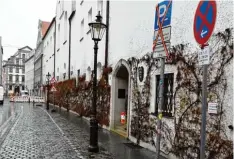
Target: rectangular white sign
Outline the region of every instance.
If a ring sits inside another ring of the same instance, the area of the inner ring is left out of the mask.
[[[153,58],[157,58],[166,57],[166,54],[165,49],[162,43],[161,45],[157,45],[155,48],[154,52],[153,53]],[[165,43],[165,44],[167,48],[169,54],[170,47],[170,43]]]
[[[216,103],[208,103],[208,113],[211,114],[216,114],[219,112],[217,111],[218,107],[217,109],[218,104]]]
[[[198,58],[199,64],[200,66],[207,65],[210,63],[210,49],[211,48],[207,47],[205,48],[198,53]]]
[[[170,27],[166,27],[162,29],[163,32],[164,42],[169,42],[171,38],[171,27],[169,26]],[[154,31],[153,41],[156,40],[157,35],[159,32],[159,30],[155,30],[157,31]],[[161,34],[161,32],[158,36],[157,44],[162,44],[161,35],[160,37]]]

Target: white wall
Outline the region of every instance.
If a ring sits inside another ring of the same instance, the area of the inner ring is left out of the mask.
[[[92,71],[93,69],[93,65],[94,53],[93,46],[94,48],[94,43],[91,38],[91,35],[92,34],[88,33],[89,29],[88,25],[89,21],[88,14],[89,11],[92,7],[92,20],[93,22],[96,18],[95,16],[97,15],[98,5],[97,1],[84,1],[81,5],[79,0],[76,3],[76,13],[72,20],[71,31],[72,36],[71,39],[71,69],[73,66],[74,77],[78,76],[77,75],[77,70],[80,69],[80,73],[81,75],[87,72],[87,68],[90,67]],[[99,49],[98,50],[98,62],[100,62],[102,66],[104,65],[105,49],[104,51],[105,43],[105,33],[102,40],[98,45]],[[103,5],[103,22],[105,23],[106,20],[105,15],[105,6],[106,2],[104,0]],[[81,22],[84,18],[84,26],[83,37],[81,34]]]
[[[72,5],[72,1],[62,1],[59,3],[57,2],[56,21],[56,53],[55,72],[55,76],[59,76],[59,80],[63,80],[63,73],[66,73],[66,79],[68,79],[68,68],[69,44],[69,23],[68,19],[71,13]],[[67,13],[66,19],[65,16],[65,10]],[[64,68],[64,63],[66,66],[66,68]],[[56,70],[59,69],[59,71]]]
[[[33,57],[25,63],[25,85],[27,88],[30,94],[30,90],[31,92],[34,88],[34,59]]]
[[[152,52],[153,36],[154,23],[155,15],[155,7],[157,3],[156,1],[110,1],[110,32],[109,39],[109,64],[114,68],[118,61],[122,58],[126,59],[133,56],[140,57],[148,52]],[[194,39],[193,32],[193,28],[194,14],[198,5],[198,1],[173,1],[171,27],[172,25],[171,36],[171,45],[174,45],[182,43],[191,43],[191,49],[199,49],[199,48]],[[214,32],[223,31],[227,28],[233,27],[233,1],[217,1],[217,18],[215,27]],[[233,113],[233,107],[232,109],[233,101],[231,96],[233,89],[229,86],[228,90],[226,102],[226,108],[227,118],[225,119],[226,123],[231,124]],[[155,102],[155,89],[156,85],[155,80],[155,75],[159,75],[159,72],[155,72],[152,76],[152,86],[151,90],[152,94],[150,109],[149,112],[154,112]],[[174,73],[174,78],[176,74],[175,68],[170,67],[166,66],[165,73]],[[150,145],[142,143],[144,146],[149,148],[154,151],[156,149]],[[231,74],[227,82],[232,81],[233,74]],[[172,127],[173,121],[165,119]],[[228,134],[230,139],[232,138],[232,133]],[[232,82],[230,82],[230,86],[232,87]],[[226,69],[230,71],[230,67]],[[232,102],[227,102],[228,100]]]
[[[109,64],[116,64],[120,58],[127,58],[133,56],[140,56],[144,54],[148,51],[152,52],[154,22],[155,16],[155,7],[158,3],[155,1],[110,1],[110,38],[109,51]],[[171,45],[175,45],[181,43],[192,43],[194,47],[198,48],[194,39],[193,32],[193,28],[194,14],[199,1],[172,1],[172,17],[171,24],[172,28],[171,33]],[[229,27],[233,27],[233,23],[230,22],[233,16],[233,1],[217,1],[217,18],[214,32],[222,30]]]
[[[42,68],[43,72],[42,74],[43,80],[43,84],[45,85],[47,80],[46,79],[46,75],[48,72],[52,75],[50,76],[53,77],[54,69],[54,38],[55,26],[55,22],[54,22],[48,31],[46,36],[45,37],[43,41],[44,41],[43,44],[44,44],[43,49],[43,64]]]

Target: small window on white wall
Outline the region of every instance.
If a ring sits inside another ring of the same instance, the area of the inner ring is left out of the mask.
[[[86,81],[90,81],[91,79],[91,68],[89,66],[86,71]]]
[[[67,39],[67,12],[65,12],[64,19],[64,43]]]
[[[81,38],[80,36],[81,40],[84,36],[84,18],[81,22],[81,28],[80,32]]]
[[[101,63],[99,62],[97,65],[97,78],[98,80],[101,79],[102,67]]]
[[[64,63],[64,69],[66,69],[66,63]]]

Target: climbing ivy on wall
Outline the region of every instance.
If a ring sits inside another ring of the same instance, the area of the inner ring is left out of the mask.
[[[172,119],[163,120],[161,131],[158,133],[156,124],[157,118],[149,113],[150,100],[151,96],[150,90],[151,86],[151,75],[160,67],[157,60],[153,60],[151,55],[149,54],[139,59],[133,57],[128,60],[131,68],[132,96],[132,106],[131,133],[137,140],[137,145],[142,141],[155,145],[154,137],[160,132],[162,137],[161,147],[164,151],[173,153],[180,158],[199,158],[201,116],[202,70],[200,66],[198,66],[198,51],[192,52],[189,44],[179,44],[181,45],[173,46],[170,50],[170,61],[168,60],[166,67],[170,66],[177,68],[176,76],[176,80],[173,97],[174,97],[174,118]],[[233,155],[232,149],[233,145],[231,141],[229,141],[225,134],[225,130],[223,120],[225,118],[224,99],[227,88],[226,74],[225,70],[232,61],[233,57],[233,29],[228,29],[213,36],[210,42],[210,47],[212,48],[211,61],[208,71],[208,102],[218,102],[218,114],[214,116],[208,114],[207,123],[207,144],[206,155],[208,159],[223,158],[231,158]],[[145,81],[142,85],[138,80],[138,68],[140,64],[144,64],[146,71]],[[167,123],[174,122],[174,128]]]
[[[58,88],[58,90],[55,97],[55,104],[65,108],[68,110],[66,111],[72,110],[76,112],[81,116],[89,117],[91,113],[92,101],[92,85],[93,85],[92,81],[93,80],[89,81],[84,80],[86,79],[85,75],[84,75],[78,78],[78,86],[74,85],[76,84],[76,79],[68,80],[61,82],[56,85],[56,88]],[[98,80],[97,97],[97,118],[100,125],[104,125],[109,126],[109,121],[110,99],[110,86],[107,82],[106,77],[110,72],[111,74],[112,68],[110,67],[107,68],[104,68],[103,71],[102,75],[99,81]],[[50,97],[50,101],[53,101],[53,97],[52,94]]]

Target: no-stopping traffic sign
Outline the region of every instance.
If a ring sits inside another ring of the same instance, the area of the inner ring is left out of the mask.
[[[204,45],[209,39],[213,32],[216,20],[217,10],[216,1],[214,0],[207,0],[205,1],[201,0],[198,5],[195,15],[193,28],[195,40],[201,45]]]

